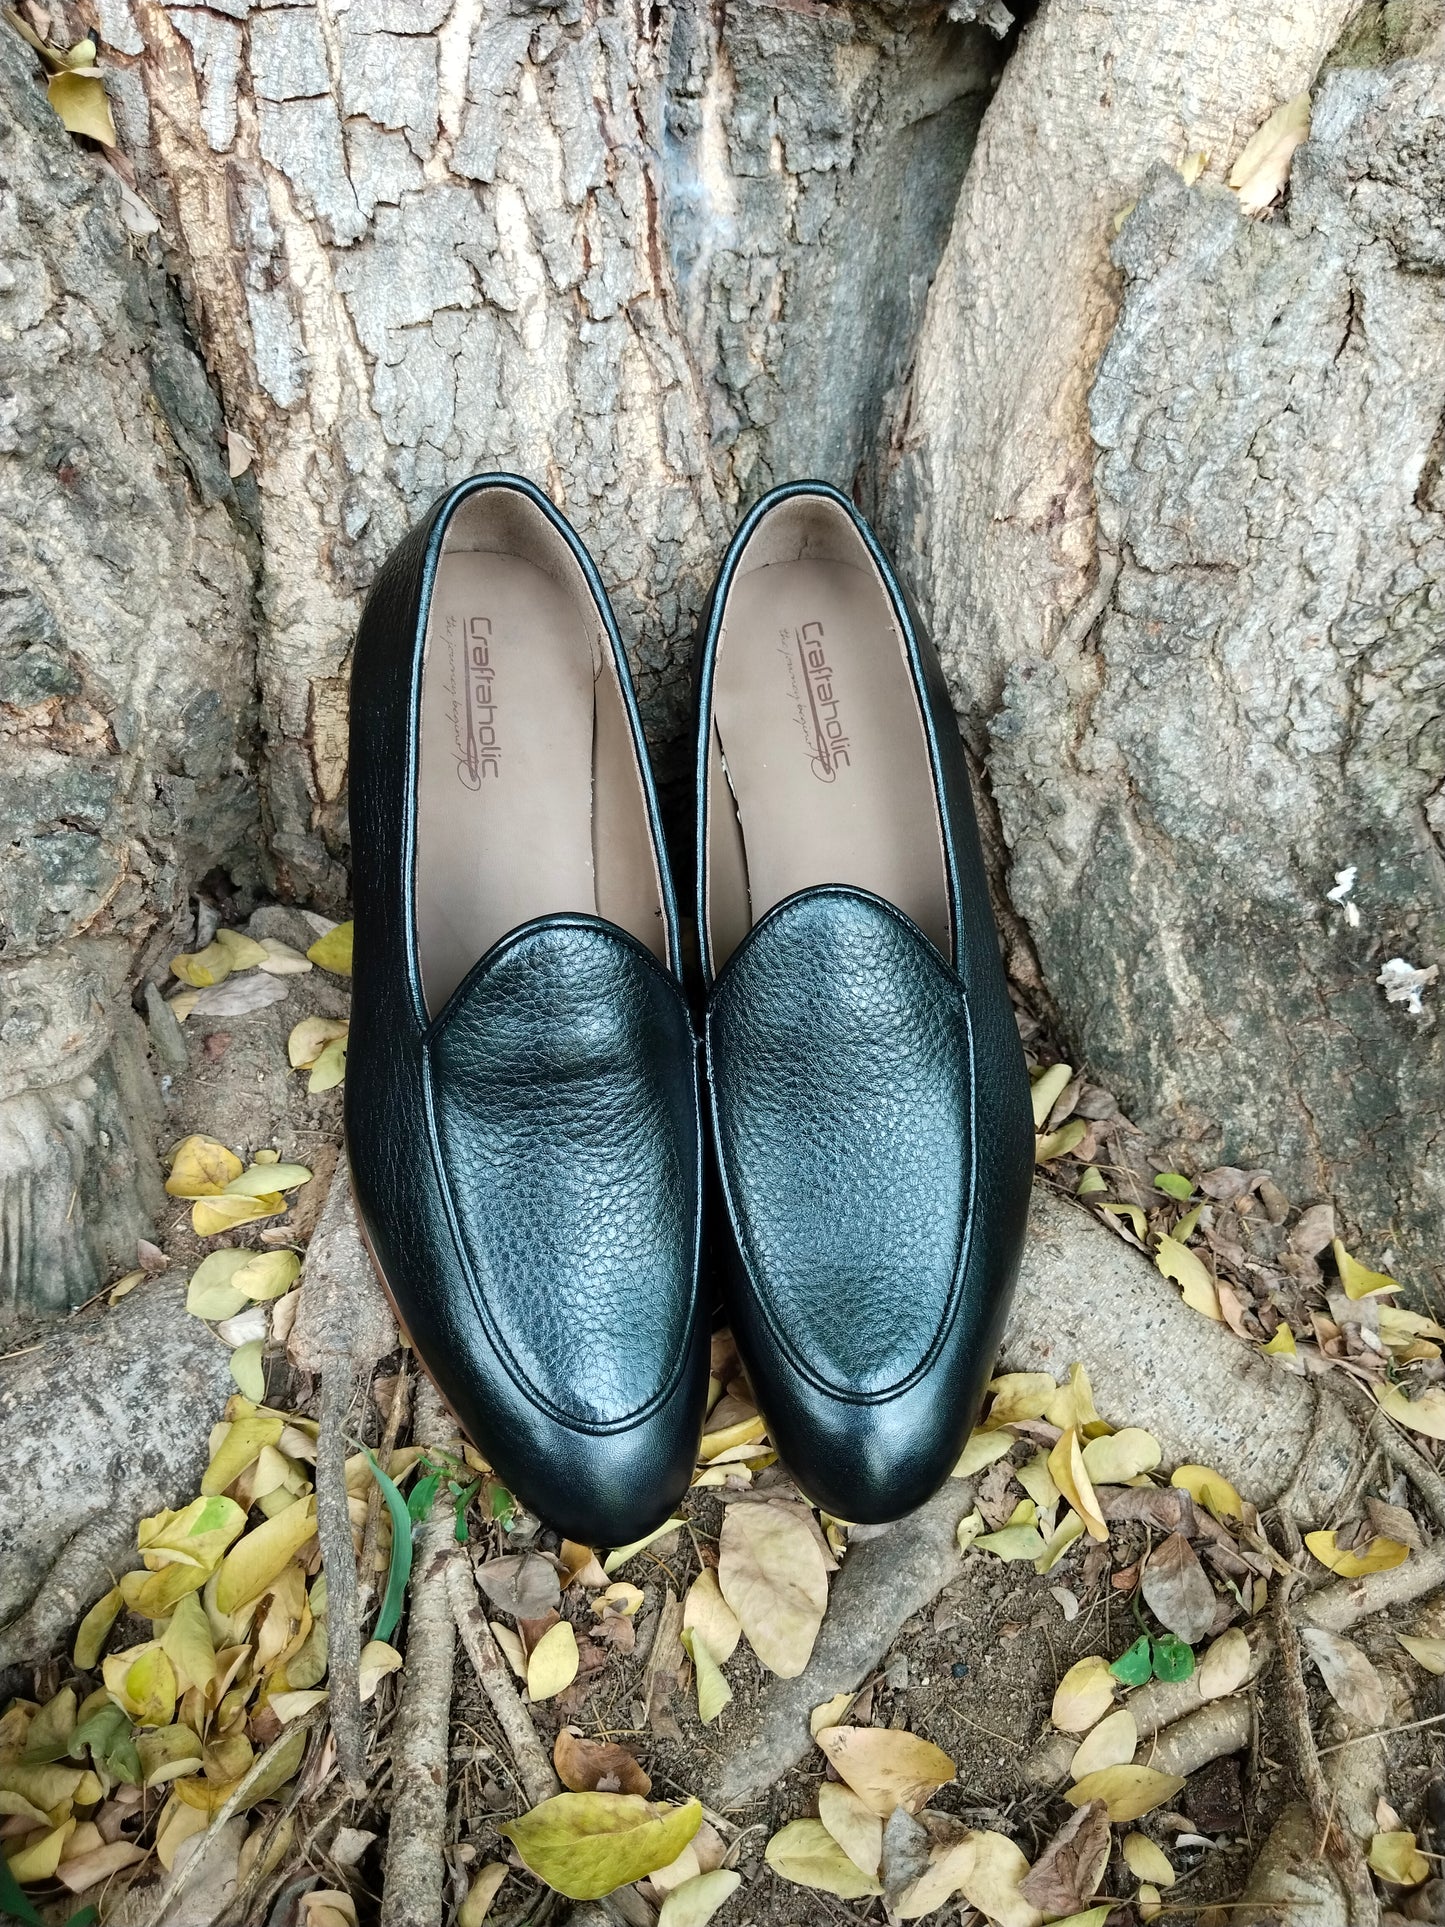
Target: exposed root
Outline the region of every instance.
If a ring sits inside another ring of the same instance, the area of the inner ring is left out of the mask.
[[[321,1407],[317,1441],[316,1482],[318,1534],[327,1581],[328,1637],[327,1647],[329,1703],[339,1771],[348,1790],[359,1798],[365,1791],[365,1739],[359,1686],[360,1608],[356,1563],[345,1480],[346,1424],[357,1384],[348,1361],[332,1356],[325,1361],[321,1376]]]

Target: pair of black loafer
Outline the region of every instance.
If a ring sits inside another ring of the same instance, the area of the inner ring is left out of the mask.
[[[913,1508],[944,1480],[972,1423],[999,1339],[1022,1242],[1034,1153],[1027,1078],[998,953],[962,747],[935,652],[873,534],[842,495],[816,483],[777,488],[746,517],[726,555],[699,635],[697,925],[707,1023],[704,1081],[684,981],[679,918],[627,662],[598,572],[565,518],[527,481],[488,474],[448,492],[386,562],[369,599],[356,644],[351,681],[351,803],[356,939],[346,1118],[353,1186],[374,1256],[413,1343],[463,1427],[523,1501],[574,1540],[628,1544],[661,1523],[690,1481],[706,1406],[713,1293],[705,1263],[703,1192],[716,1195],[723,1301],[773,1442],[808,1497],[847,1521],[883,1521]]]

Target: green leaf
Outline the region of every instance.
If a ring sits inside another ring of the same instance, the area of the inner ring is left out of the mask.
[[[241,1345],[231,1353],[230,1364],[231,1375],[244,1396],[258,1403],[263,1402],[266,1395],[266,1383],[263,1359],[264,1340],[256,1339]]]
[[[1182,1174],[1171,1172],[1157,1174],[1154,1179],[1154,1187],[1169,1196],[1181,1201],[1186,1201],[1192,1196],[1194,1187],[1191,1181]]]
[[[99,1708],[76,1728],[70,1739],[70,1758],[80,1760],[88,1747],[96,1765],[109,1773],[112,1778],[139,1785],[142,1777],[141,1766],[130,1720],[119,1706],[112,1702]]]
[[[10,1872],[7,1860],[0,1854],[0,1918],[11,1917],[23,1923],[25,1927],[45,1927],[41,1918]]]
[[[1152,1640],[1152,1668],[1154,1676],[1159,1680],[1173,1682],[1185,1680],[1191,1677],[1195,1669],[1194,1656],[1189,1644],[1171,1634]]]
[[[398,1487],[381,1468],[368,1447],[366,1456],[386,1502],[393,1528],[390,1566],[385,1594],[372,1636],[375,1640],[386,1641],[399,1623],[412,1564],[413,1552],[412,1519],[405,1500]]]
[[[1109,1672],[1126,1685],[1141,1685],[1151,1677],[1153,1663],[1150,1638],[1147,1634],[1141,1636],[1109,1666]]]
[[[496,1484],[491,1487],[489,1499],[489,1509],[491,1520],[500,1522],[505,1530],[509,1530],[515,1511],[515,1501],[509,1490],[500,1484]]]
[[[407,1500],[407,1510],[413,1525],[420,1525],[429,1516],[443,1477],[442,1472],[433,1472],[416,1481]]]

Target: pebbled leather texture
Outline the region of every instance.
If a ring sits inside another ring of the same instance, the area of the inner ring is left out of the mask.
[[[661,1522],[689,1483],[707,1395],[708,1316],[699,1281],[701,1132],[694,1033],[676,968],[679,935],[655,800],[621,642],[593,565],[566,522],[532,485],[512,476],[478,476],[442,497],[383,565],[362,617],[352,664],[350,809],[356,930],[345,1112],[353,1190],[376,1260],[421,1359],[469,1435],[524,1504],[572,1538],[597,1546],[628,1543]],[[614,925],[580,913],[541,918],[510,933],[479,960],[434,1021],[426,1017],[416,961],[412,894],[420,669],[430,591],[446,521],[468,493],[491,486],[527,494],[570,542],[595,597],[622,683],[661,876],[670,970]]]
[[[733,1332],[777,1447],[808,1496],[838,1516],[858,1523],[891,1520],[921,1504],[946,1478],[974,1422],[997,1352],[1021,1254],[1033,1171],[1033,1127],[1027,1075],[994,928],[966,761],[942,670],[920,618],[866,524],[842,495],[822,484],[795,483],[771,492],[744,520],[724,560],[701,631],[698,678],[698,913],[705,978],[713,1153],[722,1201],[719,1229]],[[821,494],[848,510],[892,597],[915,680],[942,825],[955,962],[950,964],[899,909],[866,892],[837,885],[805,890],[776,906],[758,923],[713,983],[706,938],[706,783],[713,669],[729,583],[743,546],[769,508],[800,493]]]

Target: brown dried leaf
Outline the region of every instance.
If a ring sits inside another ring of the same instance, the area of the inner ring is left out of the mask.
[[[618,1744],[587,1739],[572,1727],[562,1727],[554,1744],[553,1764],[565,1788],[575,1792],[605,1791],[647,1796],[651,1789],[651,1778],[628,1749]]]
[[[1019,1893],[1047,1916],[1054,1917],[1082,1911],[1100,1884],[1109,1856],[1112,1841],[1106,1803],[1097,1799],[1080,1807],[1043,1849],[1036,1863],[1019,1885]]]
[[[1144,1598],[1161,1623],[1191,1646],[1196,1643],[1212,1629],[1217,1603],[1213,1588],[1186,1536],[1176,1531],[1155,1548],[1142,1571],[1141,1586]]]

